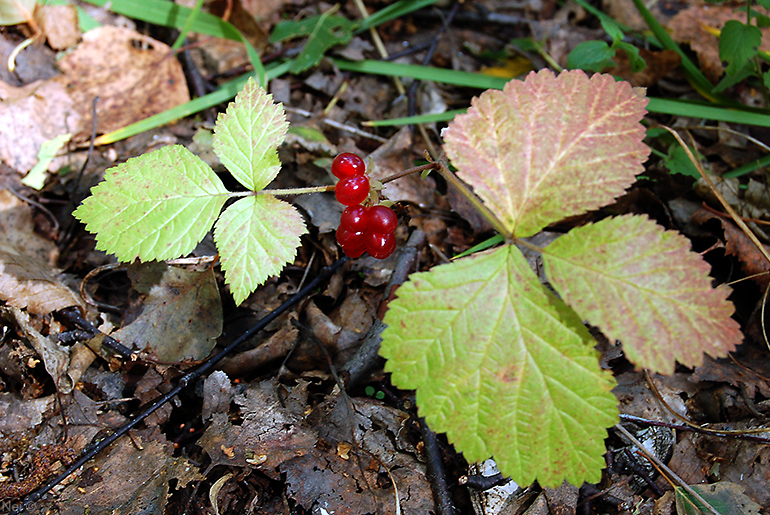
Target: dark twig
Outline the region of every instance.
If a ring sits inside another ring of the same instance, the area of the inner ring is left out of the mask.
[[[380,364],[379,351],[381,340],[381,334],[385,327],[381,320],[387,310],[387,305],[395,296],[395,291],[407,278],[409,274],[415,271],[420,247],[425,246],[426,238],[425,233],[419,230],[415,230],[410,237],[406,245],[401,249],[394,269],[379,308],[378,315],[359,348],[351,359],[341,367],[339,372],[343,380],[347,390],[351,390],[362,383]]]
[[[725,430],[721,431],[710,428],[700,428],[695,425],[680,424],[651,420],[631,415],[624,414],[620,414],[620,419],[626,421],[644,425],[663,427],[684,431],[690,431],[701,434],[731,438],[748,440],[765,444],[770,444],[770,437],[763,436],[753,433],[736,432],[729,430]]]
[[[436,435],[428,426],[424,418],[420,416],[419,424],[424,445],[424,452],[426,459],[427,472],[430,479],[436,504],[436,513],[439,515],[454,515],[456,510],[453,504],[451,495],[441,454],[440,446]]]
[[[103,334],[100,330],[84,318],[76,308],[68,308],[57,312],[54,314],[89,334],[89,339],[99,334]],[[110,336],[105,334],[101,344],[124,358],[131,358],[133,353],[132,351]]]
[[[196,380],[213,369],[219,362],[241,344],[246,341],[304,298],[310,294],[332,275],[348,259],[344,257],[331,265],[323,269],[318,276],[293,296],[259,321],[229,345],[198,368],[182,377],[176,387],[156,400],[148,407],[128,423],[123,426],[110,436],[87,447],[79,459],[58,476],[28,496],[12,511],[10,515],[19,515],[30,507],[47,493],[91,459],[133,428],[166,403],[171,400],[190,384],[194,384]]]
[[[458,480],[458,484],[481,491],[487,490],[496,486],[501,486],[507,484],[511,479],[504,476],[499,472],[490,476],[486,476],[479,474],[461,476]]]
[[[454,4],[444,20],[440,28],[434,36],[426,54],[422,62],[423,66],[428,66],[435,52],[441,37],[445,33],[459,9],[461,2],[457,1]],[[412,82],[408,91],[408,116],[414,116],[416,112],[416,92],[420,82],[416,80]]]

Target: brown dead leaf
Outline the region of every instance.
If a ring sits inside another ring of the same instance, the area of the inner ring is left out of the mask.
[[[49,45],[56,50],[63,50],[74,46],[80,39],[81,33],[76,9],[74,5],[40,5],[35,11],[35,17],[38,24],[45,35]]]
[[[61,283],[52,275],[50,267],[40,262],[35,258],[27,256],[11,245],[0,244],[0,299],[4,300],[11,306],[18,308],[27,309],[30,313],[42,315],[73,306],[83,307],[81,299],[67,287]]]
[[[4,242],[18,250],[25,255],[35,259],[42,264],[54,265],[58,258],[58,249],[54,243],[38,234],[35,230],[35,224],[33,218],[33,211],[30,206],[8,190],[0,189],[0,234],[3,234]]]
[[[57,395],[52,395],[35,399],[23,399],[11,393],[0,393],[0,431],[4,434],[31,431],[43,421],[44,417],[52,413],[56,407]]]
[[[380,180],[388,176],[412,167],[413,165],[411,150],[412,146],[412,140],[410,131],[408,127],[404,127],[370,155],[375,164],[374,171],[369,175],[375,179]],[[412,202],[424,208],[432,206],[435,184],[430,176],[422,180],[419,174],[413,174],[385,184],[383,192],[391,201],[407,201]]]
[[[693,221],[702,225],[711,220],[718,219],[724,232],[725,250],[726,254],[737,257],[745,274],[764,289],[770,284],[770,263],[744,232],[736,226],[730,217],[718,214],[701,206],[692,216]],[[765,250],[770,251],[770,246],[765,245]]]
[[[75,132],[74,140],[82,140],[91,134],[91,107],[95,97],[100,97],[97,104],[98,132],[103,133],[120,128],[171,108],[189,100],[189,94],[182,68],[167,45],[129,29],[117,27],[100,27],[84,34],[82,43],[72,52],[64,56],[59,64],[65,75],[52,79],[66,88],[82,115],[82,123]]]
[[[42,144],[58,136],[82,128],[82,120],[79,110],[86,109],[76,105],[65,86],[52,80],[35,82],[20,88],[12,87],[0,81],[0,156],[1,160],[24,176],[37,162],[37,156]]]
[[[636,87],[649,87],[657,84],[660,80],[679,67],[682,58],[673,50],[651,51],[643,48],[639,50],[640,55],[645,61],[647,66],[642,70],[635,73],[631,71],[631,65],[627,53],[622,49],[618,51],[613,59],[617,64],[617,66],[605,70],[605,72],[620,77],[629,82]]]
[[[745,21],[746,17],[745,12],[740,12],[731,5],[715,5],[707,2],[707,4],[690,7],[680,12],[673,17],[668,25],[672,38],[678,43],[687,43],[698,56],[699,67],[709,80],[716,83],[725,72],[719,56],[718,37],[711,34],[706,28],[721,29],[728,20]],[[763,36],[760,50],[770,51],[770,29],[762,28]],[[768,10],[755,5],[757,11],[764,15],[768,15]]]
[[[158,263],[132,265],[129,271],[135,289],[146,295],[132,321],[111,335],[127,346],[147,350],[154,353],[161,362],[178,362],[186,359],[201,360],[209,354],[222,330],[222,308],[213,268],[202,272],[192,272]]]
[[[201,481],[205,479],[195,466],[182,457],[174,457],[172,448],[157,428],[133,432],[131,438],[122,438],[112,445],[108,451],[89,462],[77,478],[53,499],[40,504],[41,512],[49,511],[66,515],[82,515],[85,506],[89,507],[88,512],[94,514],[125,513],[141,513],[149,515],[162,515],[170,492],[170,481],[175,480],[175,488],[182,489],[192,481]],[[139,450],[134,442],[141,445]]]

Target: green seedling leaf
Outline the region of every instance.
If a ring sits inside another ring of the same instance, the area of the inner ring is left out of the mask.
[[[568,54],[567,61],[567,67],[570,69],[578,69],[590,71],[599,72],[616,64],[613,60],[616,51],[608,45],[605,41],[591,40],[579,44]]]
[[[336,45],[343,45],[348,43],[352,36],[352,30],[356,27],[355,23],[343,17],[333,15],[334,9],[314,17],[299,21],[284,21],[276,25],[270,38],[270,42],[276,42],[295,37],[309,36],[300,55],[293,61],[290,71],[294,73],[300,73],[318,64],[327,50]]]
[[[759,515],[761,506],[752,500],[743,493],[744,487],[731,482],[724,481],[712,484],[702,484],[690,485],[692,489],[720,515]],[[681,487],[675,487],[676,511],[678,515],[710,515],[711,511],[701,502]]]
[[[695,178],[700,178],[700,174],[695,166],[689,158],[684,148],[677,144],[672,144],[669,148],[667,155],[663,162],[670,173],[686,175]],[[691,149],[695,156],[702,160],[703,157],[698,151]]]
[[[175,258],[191,252],[209,230],[220,212],[228,194],[222,183],[210,167],[184,147],[175,144],[132,159],[106,171],[105,180],[92,189],[92,193],[74,213],[75,217],[85,223],[87,230],[96,234],[96,248],[115,254],[120,261],[129,262],[139,259],[143,261]]]
[[[468,113],[457,117],[445,132],[445,150],[458,170],[458,176],[473,187],[475,192],[510,232],[506,236],[526,237],[561,219],[606,205],[622,194],[641,171],[650,149],[642,142],[646,131],[639,122],[645,112],[646,100],[641,89],[632,88],[628,83],[615,81],[611,76],[598,74],[589,79],[582,70],[565,71],[556,77],[549,69],[529,74],[525,81],[510,80],[502,91],[487,91],[473,101]]]
[[[722,28],[719,40],[719,55],[721,60],[728,63],[725,71],[728,76],[734,75],[743,69],[750,60],[756,56],[761,43],[762,35],[761,29],[755,26],[742,23],[736,20],[728,20]]]
[[[273,103],[272,97],[251,77],[235,99],[228,107],[225,113],[219,115],[215,126],[214,143],[214,151],[233,176],[248,189],[255,191],[263,189],[273,180],[280,170],[280,164],[277,149],[282,142],[288,129],[288,125],[282,105]]]
[[[38,155],[38,161],[21,181],[25,186],[39,190],[43,188],[47,175],[48,167],[58,153],[70,140],[72,135],[67,133],[55,137],[42,143]]]
[[[386,314],[381,351],[394,384],[403,389],[416,389],[417,405],[434,431],[445,432],[469,462],[481,461],[493,455],[502,473],[520,484],[529,484],[536,479],[544,486],[557,486],[565,479],[575,485],[600,480],[606,431],[618,418],[617,401],[610,391],[614,384],[613,376],[599,367],[593,339],[571,309],[543,287],[517,247],[508,245],[412,275],[399,289]]]
[[[646,68],[646,63],[641,56],[638,48],[631,44],[621,41],[616,41],[612,44],[614,49],[621,49],[625,51],[628,57],[632,72],[637,73]]]
[[[669,375],[674,372],[674,359],[689,367],[702,364],[704,352],[714,357],[725,356],[743,339],[738,324],[731,317],[735,309],[727,299],[732,290],[724,286],[712,289],[709,275],[710,267],[700,256],[689,251],[690,241],[678,233],[665,230],[644,216],[626,215],[575,228],[545,248],[543,256],[546,273],[555,290],[583,319],[598,327],[612,340],[621,340],[628,359],[638,366]]]
[[[239,304],[270,276],[278,274],[286,264],[295,258],[301,235],[308,232],[300,214],[293,206],[270,195],[257,195],[241,199],[228,207],[217,222],[215,227],[214,236],[220,255],[222,268],[236,303]]]

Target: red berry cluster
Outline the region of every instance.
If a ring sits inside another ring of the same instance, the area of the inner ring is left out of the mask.
[[[369,179],[365,172],[365,162],[358,156],[351,153],[342,153],[334,159],[331,169],[333,174],[340,179],[335,188],[335,196],[340,203],[346,206],[341,216],[341,221],[336,233],[337,240],[346,255],[352,258],[359,257],[365,252],[378,259],[385,259],[395,250],[396,242],[394,232],[398,224],[397,216],[389,207],[378,205],[366,207],[361,204],[369,197],[370,188]]]

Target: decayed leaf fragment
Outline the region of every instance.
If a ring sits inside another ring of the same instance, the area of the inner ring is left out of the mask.
[[[690,241],[677,232],[665,230],[644,216],[626,215],[575,228],[544,249],[543,258],[547,276],[558,293],[582,318],[597,326],[611,339],[621,340],[628,359],[638,366],[666,374],[673,373],[675,360],[690,367],[702,364],[704,352],[714,357],[726,356],[743,339],[738,323],[731,318],[734,308],[727,298],[731,291],[727,286],[712,288],[709,276],[710,266],[698,255],[690,251]]]
[[[615,384],[609,372],[600,369],[592,338],[573,311],[543,287],[517,247],[508,245],[412,275],[400,288],[386,315],[381,354],[387,359],[386,370],[392,373],[392,382],[403,389],[417,389],[417,404],[433,431],[444,432],[470,462],[481,461],[493,455],[503,473],[519,484],[529,484],[536,479],[543,485],[557,486],[565,479],[573,484],[598,481],[603,465],[605,430],[618,419],[617,401],[610,391]]]
[[[468,113],[456,117],[444,134],[447,154],[458,169],[457,175],[468,183],[513,236],[526,237],[561,219],[609,204],[632,184],[650,150],[643,142],[646,129],[639,123],[645,112],[646,99],[643,90],[615,80],[609,75],[596,74],[589,79],[584,72],[577,70],[563,72],[557,77],[549,70],[529,73],[525,81],[514,80],[507,83],[503,91],[489,90],[473,101]]]
[[[31,257],[25,255],[13,246],[0,243],[0,299],[17,308],[25,308],[31,313],[41,315],[76,305],[82,308],[82,303],[79,297],[68,288],[62,284],[49,272],[50,268]]]

